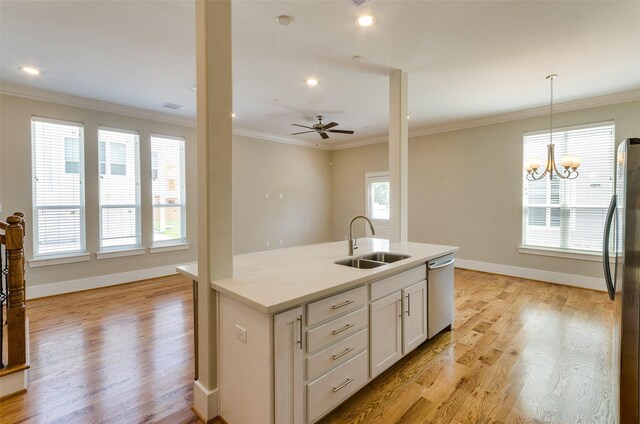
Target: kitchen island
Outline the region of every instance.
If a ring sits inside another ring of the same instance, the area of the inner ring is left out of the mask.
[[[400,255],[371,269],[361,269],[334,263],[347,258],[347,242],[327,243],[234,256],[234,277],[211,282],[211,287],[219,293],[219,361],[220,415],[230,424],[255,423],[275,424],[314,423],[398,360],[439,331],[450,328],[453,321],[453,254],[458,247],[413,243],[393,243],[380,239],[367,238],[359,240],[354,258],[374,252],[390,252]],[[432,309],[439,314],[432,318],[429,312],[430,300],[438,300]],[[439,326],[433,330],[430,321]],[[429,279],[431,273],[439,278]]]

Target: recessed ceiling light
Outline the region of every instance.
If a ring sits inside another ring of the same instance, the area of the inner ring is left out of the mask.
[[[411,118],[411,116],[409,115],[407,115],[407,120],[410,120]]]
[[[41,73],[39,69],[32,67],[26,66],[19,68],[23,71],[31,75],[38,75]]]
[[[359,26],[363,27],[367,27],[372,25],[375,21],[375,20],[374,16],[368,15],[364,15],[359,17],[356,21]]]
[[[281,24],[279,25],[287,26],[293,23],[293,19],[291,16],[285,15],[280,15],[275,19],[277,23]]]
[[[231,117],[234,118],[236,118],[236,114],[235,113],[231,113]]]
[[[314,86],[318,85],[318,80],[311,78],[306,80],[306,84],[309,86]]]

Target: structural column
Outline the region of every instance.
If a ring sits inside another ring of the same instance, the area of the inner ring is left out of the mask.
[[[389,163],[390,185],[390,230],[389,239],[393,242],[408,242],[408,122],[407,118],[408,110],[408,78],[407,73],[401,70],[396,70],[390,74],[389,81]]]
[[[210,281],[233,276],[232,197],[232,127],[231,4],[231,0],[196,0],[197,113],[198,191],[198,315],[197,319],[198,337],[198,377],[194,389],[194,409],[207,422],[218,415],[218,351],[217,294],[210,287]]]

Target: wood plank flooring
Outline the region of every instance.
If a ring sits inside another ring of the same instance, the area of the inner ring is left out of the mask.
[[[582,423],[614,424],[612,358],[613,304],[604,293],[509,277],[456,269],[454,330],[438,335],[396,364],[322,420],[321,424],[372,423],[420,424],[443,423],[464,424],[487,423]]]
[[[613,324],[613,305],[604,293],[471,271],[456,270],[455,304],[456,316],[453,331],[444,333],[429,341],[388,370],[320,422],[324,423],[409,424],[444,423],[462,424],[483,423],[612,423],[611,329]],[[0,402],[0,423],[157,423],[174,424],[199,422],[191,410],[193,369],[191,282],[186,278],[173,276],[113,287],[29,301],[31,364],[29,392]]]

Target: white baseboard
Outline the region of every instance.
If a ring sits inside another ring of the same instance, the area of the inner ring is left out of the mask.
[[[518,267],[456,258],[456,267],[466,269],[517,277],[583,288],[600,291],[605,291],[606,289],[604,278],[600,278],[590,277],[572,274],[567,274],[548,271],[535,269]]]
[[[28,377],[28,369],[25,369],[9,374],[0,377],[0,398],[6,397],[16,393],[22,392],[27,389]]]
[[[153,278],[176,274],[176,265],[168,265],[166,266],[158,267],[113,274],[104,275],[40,285],[31,286],[27,285],[26,290],[26,298],[31,299],[85,290],[115,285]]]
[[[211,390],[209,390],[197,380],[194,383],[194,403],[193,408],[198,416],[206,422],[208,422],[218,416],[218,388]]]

